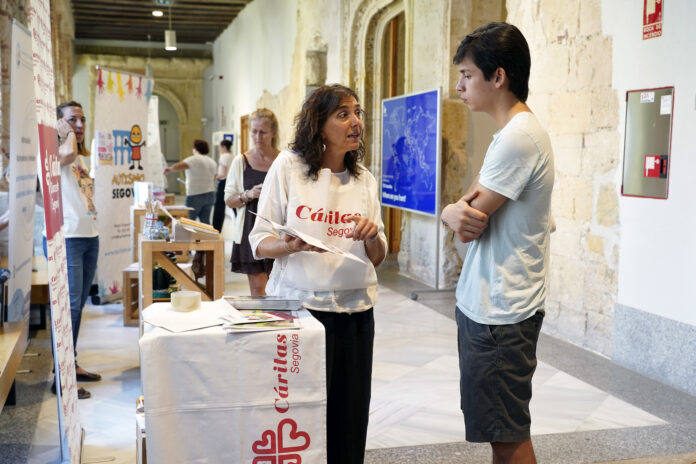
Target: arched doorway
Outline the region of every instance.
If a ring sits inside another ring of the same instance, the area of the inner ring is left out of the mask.
[[[159,121],[161,148],[166,161],[169,166],[181,160],[180,140],[179,119],[176,110],[170,101],[162,95],[158,95],[159,99]],[[181,184],[176,180],[180,177],[180,172],[173,172],[167,175],[167,192],[178,194],[182,192]]]

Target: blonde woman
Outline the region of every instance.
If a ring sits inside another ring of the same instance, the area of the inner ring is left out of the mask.
[[[248,236],[255,223],[255,215],[246,213],[250,211],[256,212],[263,182],[267,173],[278,154],[278,120],[272,111],[262,108],[252,113],[250,117],[250,126],[253,148],[234,159],[229,169],[225,189],[225,202],[229,207],[237,209],[236,222],[233,232],[233,247],[231,261],[231,272],[245,273],[248,277],[251,296],[265,296],[265,289],[272,266],[273,260],[269,259],[255,260],[250,246]]]

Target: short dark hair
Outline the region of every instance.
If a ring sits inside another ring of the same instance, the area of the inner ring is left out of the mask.
[[[508,78],[510,91],[523,103],[527,100],[529,90],[528,86],[531,64],[530,54],[528,44],[521,32],[516,26],[502,22],[492,22],[484,26],[478,28],[464,39],[459,46],[453,60],[455,65],[459,64],[466,58],[472,59],[476,66],[481,69],[486,80],[490,80],[497,68],[503,68]]]
[[[204,155],[209,153],[209,147],[208,143],[204,140],[198,139],[196,139],[193,144],[193,146],[198,152],[199,153]]]
[[[64,117],[63,110],[64,108],[71,107],[77,107],[82,108],[81,104],[75,101],[69,101],[61,104],[56,108],[57,116],[58,119],[62,119]]]
[[[231,141],[227,139],[223,139],[220,143],[220,145],[225,147],[228,151],[231,149],[232,143]]]
[[[313,91],[305,101],[300,112],[295,119],[295,131],[294,138],[290,145],[290,149],[301,156],[308,168],[307,175],[316,181],[318,173],[321,168],[324,150],[321,132],[329,116],[340,106],[342,100],[352,97],[359,102],[358,96],[351,88],[338,84],[333,84],[320,87]],[[344,157],[344,164],[351,175],[358,177],[361,169],[358,163],[365,157],[365,152],[362,133],[361,132],[359,149],[347,152]]]

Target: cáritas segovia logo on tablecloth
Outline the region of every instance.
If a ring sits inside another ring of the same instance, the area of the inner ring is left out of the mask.
[[[277,380],[274,390],[276,396],[274,404],[276,412],[282,415],[275,429],[264,430],[261,435],[261,439],[254,442],[252,446],[252,452],[256,455],[252,464],[302,464],[302,459],[300,452],[309,448],[311,440],[308,433],[300,430],[296,421],[290,417],[291,403],[291,394],[289,380],[291,374],[299,374],[301,358],[299,334],[294,333],[289,336],[285,334],[277,334],[276,339],[276,356],[273,360],[273,367]]]

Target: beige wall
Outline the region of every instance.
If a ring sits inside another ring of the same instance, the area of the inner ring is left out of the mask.
[[[551,240],[551,264],[545,324],[546,331],[606,355],[611,355],[612,309],[617,296],[617,275],[619,239],[617,177],[617,167],[620,163],[618,121],[619,96],[612,86],[612,40],[602,34],[600,0],[569,0],[564,2],[507,0],[508,21],[519,26],[530,44],[532,59],[529,105],[550,133],[555,155],[556,178],[551,211],[558,227]]]

